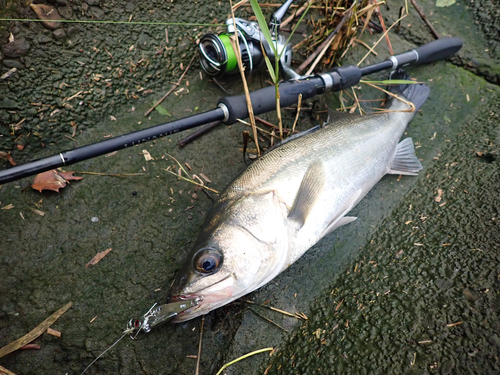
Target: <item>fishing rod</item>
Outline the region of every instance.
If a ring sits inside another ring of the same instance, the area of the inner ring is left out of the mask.
[[[0,185],[63,166],[68,166],[79,162],[150,141],[216,121],[221,121],[227,125],[235,124],[238,119],[244,119],[248,117],[248,110],[245,95],[220,98],[216,108],[205,112],[127,134],[59,153],[0,171]],[[331,91],[340,91],[357,84],[363,77],[377,72],[434,62],[450,56],[459,51],[462,46],[462,40],[458,38],[445,38],[437,40],[403,53],[390,57],[384,61],[361,68],[353,65],[338,67],[328,72],[293,79],[280,83],[279,90],[281,107],[289,106],[298,102],[299,94],[303,100]],[[276,110],[275,86],[270,86],[250,93],[253,111],[256,115]]]

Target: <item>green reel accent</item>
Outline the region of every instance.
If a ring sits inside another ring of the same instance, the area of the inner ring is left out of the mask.
[[[233,71],[237,66],[237,60],[236,55],[231,44],[228,34],[220,34],[219,37],[226,49],[227,53],[227,64],[226,71],[229,73]]]

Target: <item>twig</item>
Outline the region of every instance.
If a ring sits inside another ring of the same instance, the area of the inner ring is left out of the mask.
[[[208,124],[207,124],[202,128],[193,133],[177,142],[180,145],[178,146],[183,147],[195,139],[208,132],[222,123],[222,121],[215,121]]]
[[[258,131],[271,137],[277,138],[279,139],[280,137],[259,127],[257,125],[256,128]],[[243,120],[239,119],[236,120],[241,123],[250,127],[252,127],[251,124]],[[274,129],[273,127],[273,131],[274,133]]]
[[[258,316],[262,318],[272,324],[288,333],[290,332],[275,322],[261,314],[254,310],[255,309],[250,308],[250,312],[251,311]]]
[[[386,31],[386,26],[380,11],[380,8],[377,6],[377,12],[380,23],[385,34],[385,38],[388,46],[389,52],[391,56],[394,55],[394,54],[391,43],[390,42],[389,36]],[[377,2],[377,0],[374,0],[376,5],[378,5]]]
[[[382,91],[388,95],[401,101],[409,106],[409,108],[405,110],[399,110],[395,111],[391,110],[384,110],[384,112],[415,112],[415,105],[411,102],[406,100],[402,97],[398,96],[367,81],[361,80],[360,83],[363,83]]]
[[[281,30],[297,16],[301,14],[306,10],[310,3],[312,3],[316,0],[308,0],[295,12],[281,23],[280,28]]]
[[[206,186],[201,179],[197,178],[202,182],[200,183],[196,182],[193,178],[187,178],[168,169],[163,169],[166,171],[171,174],[172,174],[177,177],[193,184],[203,188],[203,189],[207,189],[217,194],[219,194],[219,192],[211,188]],[[189,176],[189,174],[182,165],[176,158],[169,154],[165,154],[169,157],[175,161],[183,172],[188,176]]]
[[[296,132],[295,131],[295,128],[299,117],[301,106],[302,98],[302,94],[299,94],[297,107],[297,111],[294,123],[292,129],[292,133]]]
[[[197,361],[195,375],[198,375],[199,373],[200,361],[201,357],[202,341],[203,333],[203,329],[205,317],[206,316],[202,316],[200,331],[199,344],[197,359]]]
[[[211,188],[197,182],[191,179],[181,176],[174,172],[170,170],[166,169],[163,169],[167,172],[185,181],[189,182],[202,188],[205,189],[209,190],[217,194],[219,194],[219,192]]]
[[[358,109],[360,113],[360,115],[363,115],[361,107],[359,102],[357,96],[353,87],[351,87],[353,95],[354,95],[355,103],[356,101],[356,106]]]
[[[172,88],[155,104],[147,111],[143,114],[147,117],[153,110],[167,98],[170,93],[174,91],[181,83],[183,79],[193,62],[197,55],[198,54],[194,54],[190,62],[185,70],[177,82],[173,84]]]
[[[255,117],[256,121],[257,121],[270,128],[275,130],[279,130],[279,127],[275,125],[274,125],[267,121],[257,116]],[[290,133],[290,130],[286,128],[284,128],[282,129],[284,133]]]
[[[260,155],[260,151],[257,132],[253,110],[248,87],[245,76],[243,64],[239,46],[237,30],[235,27],[234,33],[234,37],[230,37],[230,41],[237,58],[238,65],[242,79],[248,111],[249,116],[253,134],[255,144],[259,155]],[[233,8],[232,10],[232,0],[230,0],[231,12],[232,19],[235,26],[236,24]]]
[[[345,23],[352,15],[353,7],[357,4],[357,0],[353,2],[353,3],[350,9],[345,12],[341,20],[334,30],[316,50],[313,54],[312,54],[301,64],[297,70],[299,74],[316,58],[313,64],[306,74],[307,75],[311,74],[315,67],[326,51],[332,42],[334,38]]]
[[[356,38],[354,39],[355,43],[358,43],[362,45],[372,52],[375,56],[378,56],[378,53],[371,49],[371,47],[361,40]]]
[[[250,0],[242,0],[231,7],[233,11],[238,9],[240,7],[244,5],[246,5],[246,3]]]
[[[75,172],[73,173],[82,174],[86,174],[103,176],[120,177],[125,177],[142,175],[145,173],[139,173],[121,174],[112,174],[93,172]]]
[[[410,0],[413,5],[415,9],[419,14],[424,22],[426,23],[434,37],[437,39],[441,39],[439,35],[430,22],[422,11],[417,5],[415,1],[416,0]]]
[[[357,65],[358,67],[375,48],[379,43],[392,28],[396,25],[409,14],[407,12],[406,14],[402,16],[391,25],[387,30],[379,39],[374,45],[374,46],[370,48],[370,49],[367,53],[361,60]]]
[[[256,304],[258,303],[248,300],[243,301],[250,304],[254,304],[258,306],[267,308],[274,311],[278,312],[285,315],[293,317],[299,319],[301,319],[301,317],[291,313],[275,308],[274,307],[261,304]]]
[[[35,328],[27,334],[20,338],[14,341],[0,349],[0,358],[14,351],[31,342],[37,338],[43,333],[60,317],[73,305],[73,302],[69,302],[64,306],[57,311],[46,319]]]

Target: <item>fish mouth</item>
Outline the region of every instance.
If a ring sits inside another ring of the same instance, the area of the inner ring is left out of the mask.
[[[176,295],[169,298],[169,301],[174,302],[186,300],[198,300],[196,305],[180,313],[174,318],[174,322],[180,322],[191,319],[200,315],[206,314],[215,308],[223,305],[233,300],[234,284],[234,276],[230,275],[210,286],[194,292]]]

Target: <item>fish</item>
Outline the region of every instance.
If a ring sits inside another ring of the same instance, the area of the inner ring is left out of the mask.
[[[168,301],[196,301],[191,307],[178,314],[172,322],[182,322],[206,314],[243,296],[265,285],[297,260],[312,246],[339,227],[354,221],[356,217],[347,215],[385,174],[417,175],[422,166],[415,154],[412,138],[401,139],[408,124],[429,97],[430,87],[420,83],[395,86],[392,90],[414,105],[412,112],[407,103],[393,98],[388,100],[388,112],[362,116],[348,114],[282,143],[259,158],[228,185],[208,212],[202,228],[184,264],[177,274],[170,289]]]

